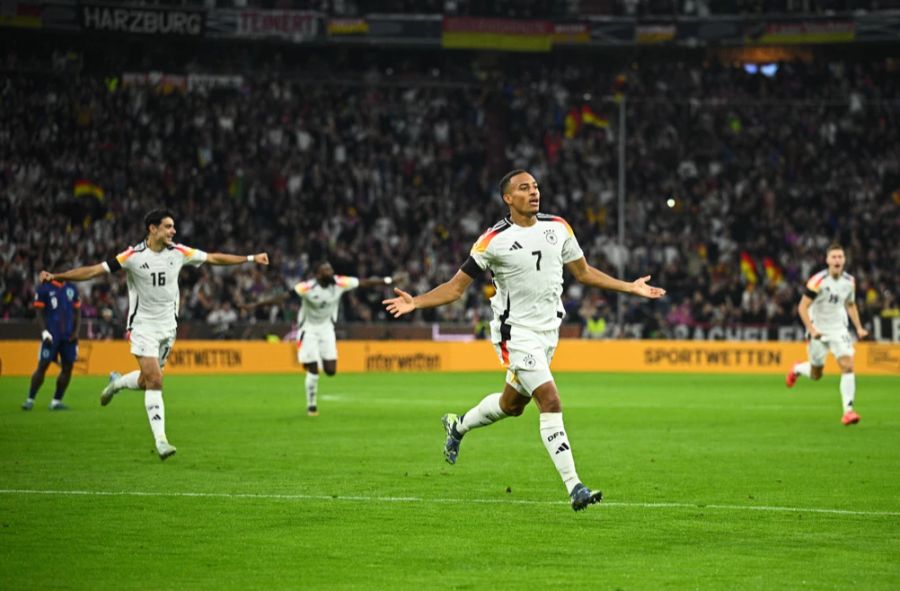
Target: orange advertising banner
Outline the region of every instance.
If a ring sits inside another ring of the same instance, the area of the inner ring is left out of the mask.
[[[806,358],[805,343],[770,342],[670,341],[603,341],[564,339],[560,343],[553,361],[554,371],[641,372],[764,374],[783,374],[796,362]],[[409,341],[340,341],[338,345],[339,369],[343,372],[378,372],[503,371],[490,342],[484,341],[459,342]],[[294,343],[271,343],[260,341],[186,341],[178,341],[169,357],[165,372],[169,375],[283,373],[301,370]],[[111,371],[126,371],[137,367],[126,341],[81,341],[74,373],[78,375],[106,375]],[[900,344],[856,343],[855,371],[861,375],[900,375]],[[0,341],[0,376],[29,376],[36,366],[39,343],[35,341]],[[831,375],[839,372],[834,359],[829,357],[825,371]]]

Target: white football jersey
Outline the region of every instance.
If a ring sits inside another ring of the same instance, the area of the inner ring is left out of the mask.
[[[208,259],[206,252],[179,244],[168,246],[160,252],[153,252],[145,241],[118,254],[115,258],[103,263],[105,269],[109,272],[114,272],[121,268],[126,270],[129,301],[129,311],[127,321],[127,330],[131,331],[136,327],[146,327],[164,331],[174,329],[177,325],[179,309],[179,299],[178,276],[183,265],[199,266]]]
[[[537,331],[553,330],[559,327],[566,312],[561,301],[564,265],[585,256],[571,228],[563,218],[548,214],[537,214],[537,222],[529,227],[518,226],[508,217],[500,221],[478,238],[470,253],[470,259],[461,269],[472,277],[479,269],[492,271],[496,293],[491,299],[493,314],[492,337],[495,342],[506,339],[504,325],[517,326]],[[477,269],[472,268],[472,260]]]
[[[341,296],[346,292],[359,287],[359,279],[355,277],[335,275],[335,283],[324,288],[314,279],[298,283],[294,287],[294,292],[302,299],[302,305],[298,315],[298,324],[300,328],[305,329],[318,326],[332,326],[337,321]]]
[[[847,303],[855,300],[855,281],[850,274],[844,273],[838,278],[832,277],[827,269],[814,274],[806,284],[805,294],[813,300],[809,308],[809,314],[813,324],[823,335],[842,334],[848,330],[848,315],[846,307]]]

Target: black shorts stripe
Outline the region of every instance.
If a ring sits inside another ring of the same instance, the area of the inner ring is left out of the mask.
[[[127,331],[131,331],[135,317],[139,307],[139,299],[140,298],[136,297],[135,302],[135,307],[133,312],[129,318],[128,322],[128,326]]]

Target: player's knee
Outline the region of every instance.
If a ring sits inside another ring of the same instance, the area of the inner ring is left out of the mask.
[[[326,367],[325,366],[324,371],[327,376],[334,376],[336,373],[336,368],[332,367],[333,368]]]
[[[513,404],[504,404],[502,400],[500,406],[502,411],[508,416],[517,417],[522,415],[525,409],[524,406]]]
[[[319,373],[319,369],[317,364],[307,364],[303,367],[305,367],[306,372],[316,375]]]
[[[162,373],[156,374],[142,375],[143,380],[144,384],[144,389],[151,390],[162,390],[163,382]]]
[[[854,366],[852,362],[851,362],[841,365],[841,373],[844,374],[852,374],[854,371]]]
[[[823,371],[821,368],[817,369],[818,368],[813,368],[810,373],[810,378],[815,381],[817,381],[821,379],[823,375]]]

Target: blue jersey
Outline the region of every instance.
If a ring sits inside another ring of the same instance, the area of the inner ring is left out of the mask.
[[[56,281],[41,284],[36,291],[33,305],[39,312],[43,312],[46,328],[52,335],[55,342],[67,341],[78,336],[72,334],[75,322],[75,317],[81,305],[77,289],[72,283],[63,283]]]

